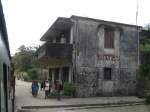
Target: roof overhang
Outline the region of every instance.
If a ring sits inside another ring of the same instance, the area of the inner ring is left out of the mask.
[[[48,30],[42,37],[40,40],[42,41],[46,41],[52,39],[52,38],[56,38],[56,37],[60,36],[60,34],[65,32],[70,31],[71,25],[72,27],[73,21],[72,23],[70,18],[65,18],[59,17]]]

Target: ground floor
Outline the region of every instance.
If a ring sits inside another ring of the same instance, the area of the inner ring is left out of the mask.
[[[66,67],[61,67],[53,68],[49,68],[43,72],[45,78],[50,80],[53,84],[55,80],[59,80],[60,81],[64,84],[64,82],[73,83],[76,87],[76,91],[75,95],[78,97],[84,97],[103,96],[131,96],[136,95],[137,83],[137,72],[135,68],[122,68],[113,66],[107,67],[75,67],[77,68],[70,66]]]
[[[136,95],[137,83],[137,74],[136,69],[124,68],[116,67],[112,66],[108,67],[78,67],[76,71],[76,83],[78,88],[77,89],[77,96],[81,97],[98,96],[132,96]]]

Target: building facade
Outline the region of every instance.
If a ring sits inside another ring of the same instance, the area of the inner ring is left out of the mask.
[[[83,17],[76,16],[72,16],[69,18],[58,18],[54,23],[42,37],[41,40],[46,42],[38,49],[37,54],[37,58],[40,63],[46,65],[48,69],[48,74],[53,83],[56,80],[60,80],[63,82],[68,82],[76,84],[76,94],[78,97],[101,96],[106,96],[129,95],[136,95],[136,87],[137,81],[136,79],[138,67],[138,27],[134,25],[124,24],[120,23],[101,20],[94,19]]]

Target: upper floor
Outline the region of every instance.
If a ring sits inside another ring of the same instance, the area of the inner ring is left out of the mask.
[[[66,50],[70,45],[70,49],[69,52],[65,53],[70,55],[72,60],[74,55],[81,66],[84,62],[87,62],[83,65],[88,65],[87,63],[94,65],[96,64],[95,61],[98,62],[105,60],[109,60],[114,61],[122,60],[122,62],[128,62],[129,60],[134,61],[134,62],[138,60],[138,38],[139,26],[120,23],[101,20],[94,19],[83,17],[76,16],[72,16],[69,18],[65,18],[59,17],[54,23],[41,38],[41,41],[45,41],[45,45],[55,45],[55,47],[63,45],[63,49],[59,48],[56,52],[61,52]],[[49,46],[49,52],[53,50],[50,49],[55,49]],[[42,52],[38,54],[41,56]],[[55,53],[51,52],[51,55]],[[67,60],[67,57],[63,58]],[[55,58],[56,56],[53,55]]]

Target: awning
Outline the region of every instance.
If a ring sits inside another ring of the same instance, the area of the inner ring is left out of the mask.
[[[70,18],[65,18],[59,17],[54,23],[42,37],[40,40],[43,41],[47,41],[53,38],[55,38],[59,36],[63,33],[70,31],[71,25],[72,27],[73,22],[71,22]]]

